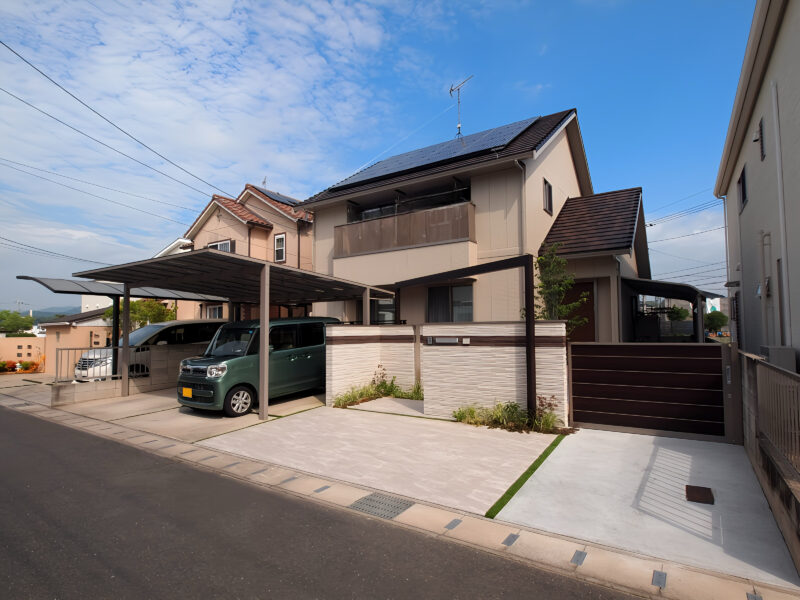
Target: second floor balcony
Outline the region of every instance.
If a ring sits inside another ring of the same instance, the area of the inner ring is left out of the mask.
[[[353,256],[455,242],[476,241],[475,230],[475,206],[469,202],[461,203],[378,218],[337,226],[334,230],[334,259]]]

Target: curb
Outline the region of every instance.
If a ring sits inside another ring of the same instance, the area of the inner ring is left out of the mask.
[[[357,485],[201,446],[52,408],[0,392],[0,406],[21,412],[97,436],[116,441],[161,456],[263,488],[290,494],[413,530],[509,558],[518,562],[646,598],[752,600],[777,600],[800,599],[800,590],[783,587],[705,570],[530,528]]]

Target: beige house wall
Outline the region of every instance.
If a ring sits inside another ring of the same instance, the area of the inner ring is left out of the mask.
[[[8,361],[12,360],[17,362],[26,361],[41,361],[45,354],[45,338],[39,337],[0,337],[0,361]]]
[[[740,281],[740,347],[749,352],[758,353],[761,346],[786,344],[787,340],[781,336],[780,317],[778,259],[785,259],[790,281],[783,283],[788,294],[792,343],[800,361],[800,239],[794,231],[800,220],[800,171],[797,167],[797,158],[800,154],[800,71],[797,67],[797,58],[800,54],[800,3],[788,2],[769,64],[747,127],[743,145],[734,151],[735,165],[729,186],[724,192],[726,196],[728,263],[728,281]],[[784,188],[787,256],[782,256],[778,201],[779,166],[781,167]],[[768,233],[763,246],[765,268],[764,275],[769,278],[771,295],[759,298],[756,293],[761,276],[761,231]],[[776,118],[772,94],[772,83],[776,85],[782,166],[777,161]],[[742,207],[736,184],[744,167],[746,171],[748,203]],[[762,118],[763,123],[765,158],[761,159],[759,142],[752,142]]]

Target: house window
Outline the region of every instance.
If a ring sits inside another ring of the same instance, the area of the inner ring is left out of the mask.
[[[17,353],[17,357],[20,358],[22,357],[22,353]]]
[[[759,122],[758,131],[758,136],[760,147],[760,157],[762,161],[766,158],[764,140],[764,135],[763,118],[761,118]]]
[[[737,184],[737,190],[739,198],[740,208],[740,212],[744,208],[748,200],[747,194],[746,175],[745,167],[743,167],[739,178]]]
[[[208,244],[207,248],[220,250],[226,252],[233,252],[233,248],[234,248],[232,240],[226,240],[222,241],[214,242]]]
[[[546,180],[544,180],[544,184],[543,205],[544,210],[551,215],[553,214],[553,202],[552,185]]]
[[[428,288],[428,300],[427,321],[431,323],[438,322],[471,322],[473,318],[473,292],[472,285],[462,285],[460,286],[445,286]]]
[[[286,258],[286,234],[279,234],[274,236],[274,262],[285,262]]]
[[[22,345],[18,345],[17,348],[17,349],[21,349],[20,350],[24,347]]]
[[[223,309],[222,305],[213,305],[206,308],[206,318],[211,319],[219,319],[223,318]]]

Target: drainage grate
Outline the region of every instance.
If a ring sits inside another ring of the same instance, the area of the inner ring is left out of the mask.
[[[747,600],[763,600],[762,596],[758,594],[747,592],[746,595]]]
[[[663,590],[666,586],[666,582],[667,576],[666,572],[655,570],[654,569],[651,583],[654,586],[658,587]]]
[[[352,508],[370,515],[387,519],[391,519],[397,516],[414,504],[414,502],[385,494],[375,492],[358,500],[349,506]]]
[[[685,492],[687,501],[714,505],[714,496],[712,491],[710,488],[701,486],[685,485]]]
[[[510,533],[502,543],[504,545],[508,547],[509,547],[514,544],[519,537],[519,534],[515,534],[511,534]]]
[[[314,490],[314,493],[320,493],[330,488],[330,485],[326,485]]]
[[[445,529],[451,530],[458,526],[462,521],[461,519],[455,518],[445,526]]]
[[[570,562],[570,563],[578,566],[582,565],[587,555],[585,551],[576,550]]]

